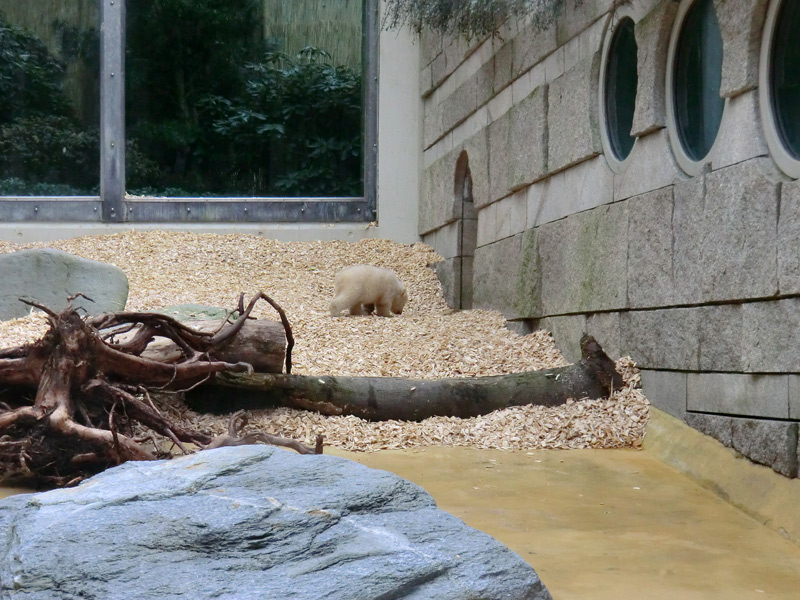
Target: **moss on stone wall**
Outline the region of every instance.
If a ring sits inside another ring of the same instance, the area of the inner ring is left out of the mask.
[[[512,18],[538,23],[543,28],[550,24],[557,14],[561,4],[561,0],[485,0],[478,2],[474,0],[388,0],[383,24],[391,29],[403,26],[408,26],[418,33],[427,28],[442,34],[460,34],[469,39],[483,37],[492,33],[507,19]]]

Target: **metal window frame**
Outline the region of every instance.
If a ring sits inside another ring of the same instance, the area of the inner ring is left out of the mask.
[[[101,0],[100,166],[100,196],[0,196],[0,222],[152,223],[159,222],[225,223],[301,223],[368,222],[375,221],[377,216],[377,132],[378,126],[379,0],[364,0],[364,20],[363,27],[364,147],[363,151],[364,195],[359,197],[315,197],[293,198],[267,197],[195,198],[144,198],[125,196],[125,0]]]

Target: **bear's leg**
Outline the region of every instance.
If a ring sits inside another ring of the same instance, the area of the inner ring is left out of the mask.
[[[342,307],[335,297],[329,304],[329,308],[331,316],[335,317],[339,317]]]
[[[355,304],[351,305],[349,309],[350,315],[356,316],[360,316],[364,314],[362,310],[362,306],[360,302]]]
[[[340,316],[341,311],[352,306],[356,301],[352,294],[348,294],[347,292],[340,292],[330,303],[329,307],[332,316]]]
[[[391,317],[392,315],[390,308],[390,304],[386,302],[377,302],[375,305],[376,310],[378,315],[384,317]]]

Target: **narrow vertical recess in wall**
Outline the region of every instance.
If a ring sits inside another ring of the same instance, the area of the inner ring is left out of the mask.
[[[472,179],[467,152],[463,150],[457,160],[454,181],[454,200],[457,206],[460,204],[460,217],[458,221],[458,253],[460,268],[458,303],[458,309],[472,309],[473,289],[473,271],[474,255],[477,242],[477,212],[473,200]]]

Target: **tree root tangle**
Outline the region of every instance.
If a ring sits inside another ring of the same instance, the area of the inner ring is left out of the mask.
[[[201,449],[252,443],[266,443],[290,447],[301,453],[322,453],[321,437],[313,449],[298,442],[264,434],[238,435],[245,421],[239,412],[231,418],[228,434],[216,437],[173,421],[161,414],[150,398],[150,392],[187,389],[212,378],[217,373],[253,373],[250,363],[215,360],[215,353],[233,341],[259,300],[267,301],[279,314],[287,336],[286,373],[291,373],[291,351],[294,341],[285,311],[261,291],[253,296],[246,307],[240,295],[236,320],[227,319],[216,332],[200,332],[166,315],[146,312],[121,312],[83,318],[72,306],[73,296],[60,314],[32,300],[21,301],[46,313],[50,328],[42,338],[34,343],[0,350],[0,481],[48,487],[69,485],[127,460],[149,460],[171,457],[171,450],[158,447],[153,434],[164,436],[182,453],[191,452],[190,445]],[[156,337],[167,338],[181,349],[181,358],[175,362],[162,362],[141,356]],[[120,336],[127,331],[136,333],[121,341]]]

